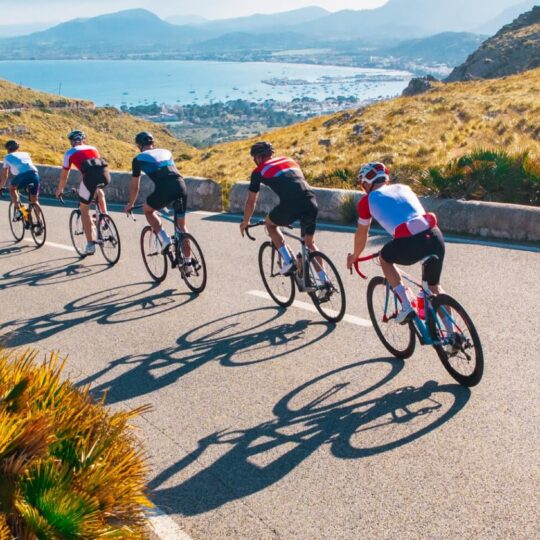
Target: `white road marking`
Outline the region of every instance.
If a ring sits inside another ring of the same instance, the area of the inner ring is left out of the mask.
[[[63,250],[75,252],[76,251],[74,247],[62,244],[46,241],[45,244],[47,246],[52,247]],[[23,240],[30,243],[34,243],[32,239],[27,238]]]
[[[366,327],[371,327],[372,325],[371,321],[356,316],[345,314],[343,321],[359,326]],[[292,305],[293,307],[314,313],[319,313],[314,305],[305,302],[299,301],[294,301]],[[270,296],[267,292],[256,290],[252,290],[245,293],[253,296],[269,300],[272,300]],[[331,310],[327,310],[330,315],[338,314],[336,312]],[[283,297],[277,297],[280,299]]]
[[[170,516],[166,514],[158,507],[154,507],[154,509],[150,512],[148,520],[156,535],[162,540],[192,540],[190,536],[182,530],[179,526]]]

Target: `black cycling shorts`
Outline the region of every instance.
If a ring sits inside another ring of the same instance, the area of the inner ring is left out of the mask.
[[[186,212],[187,204],[187,190],[184,179],[179,177],[167,181],[163,181],[156,185],[154,192],[150,194],[146,200],[146,203],[155,210],[159,210],[167,206],[172,204],[179,217],[184,217]]]
[[[314,197],[305,197],[304,199],[298,200],[291,204],[290,202],[286,203],[282,202],[271,211],[268,216],[271,221],[276,225],[281,226],[286,226],[299,219],[301,227],[301,236],[307,235],[311,236],[315,234],[318,211],[318,207]]]
[[[94,198],[97,190],[100,185],[103,185],[102,181],[95,179],[91,178],[87,178],[83,175],[78,191],[79,201],[85,204],[90,204]]]
[[[394,239],[385,245],[381,251],[382,258],[387,262],[408,266],[416,263],[430,255],[435,255],[439,258],[431,260],[426,264],[424,278],[429,285],[438,285],[440,281],[445,253],[445,248],[444,239],[441,232],[437,226],[433,229],[408,237]]]

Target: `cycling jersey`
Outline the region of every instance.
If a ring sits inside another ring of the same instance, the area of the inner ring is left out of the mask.
[[[94,158],[100,158],[100,155],[98,151],[95,147],[88,145],[83,144],[79,145],[76,145],[66,152],[64,156],[63,167],[64,170],[69,170],[73,165],[80,171],[82,171],[82,163],[86,160]]]
[[[133,159],[132,166],[132,173],[133,177],[139,177],[143,171],[157,186],[162,182],[181,177],[181,176],[173,161],[172,154],[169,150],[161,149],[149,149],[139,154]]]
[[[385,185],[378,189],[374,190],[360,200],[358,204],[358,224],[363,225],[370,225],[372,217],[391,235],[395,238],[409,237],[437,226],[436,215],[426,212],[418,198],[408,186],[399,184]]]
[[[308,197],[314,197],[314,194],[304,177],[299,165],[292,159],[285,157],[276,157],[265,161],[252,172],[249,190],[255,193],[259,192],[261,183],[266,185],[276,193],[282,202],[291,202]]]
[[[21,152],[17,151],[9,154],[4,157],[3,164],[3,169],[10,169],[11,174],[14,176],[25,173],[30,171],[37,172],[37,169],[31,160],[30,155],[26,152]]]

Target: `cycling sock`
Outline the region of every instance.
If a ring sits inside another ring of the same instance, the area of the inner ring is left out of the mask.
[[[278,250],[282,257],[285,264],[291,264],[292,260],[291,256],[285,243],[284,243]]]
[[[453,323],[450,317],[446,314],[444,314],[441,318],[447,334],[451,334],[454,332],[454,328]]]
[[[158,236],[159,239],[162,245],[165,246],[171,243],[171,240],[169,236],[166,231],[162,229],[159,233]]]
[[[405,287],[401,284],[394,288],[395,295],[396,293],[397,295],[401,301],[402,305],[403,308],[408,310],[412,309],[411,303],[406,291]]]

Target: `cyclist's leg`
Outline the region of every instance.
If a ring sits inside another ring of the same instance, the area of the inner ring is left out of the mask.
[[[292,210],[281,203],[273,209],[271,211],[265,219],[265,225],[269,235],[274,245],[281,255],[282,261],[282,270],[284,271],[289,269],[293,263],[293,259],[291,256],[290,251],[285,242],[285,239],[279,227],[288,225],[296,219]]]
[[[88,244],[90,244],[94,241],[95,235],[94,227],[91,219],[89,206],[96,192],[97,186],[83,177],[79,186],[78,194],[80,205],[79,205],[83,227]]]
[[[177,229],[184,233],[188,232],[186,221],[187,197],[187,189],[183,179],[179,179],[176,189],[175,197],[172,203],[176,218],[176,225]],[[189,240],[185,239],[183,242],[182,247],[184,256],[187,262],[189,262],[191,257],[191,248]]]
[[[156,190],[150,194],[143,205],[143,211],[150,226],[158,238],[162,246],[166,251],[171,243],[171,239],[167,232],[163,228],[161,219],[159,216],[158,211],[166,206],[170,201],[170,197],[162,190]]]
[[[29,191],[29,198],[30,202],[38,206],[39,206],[39,202],[40,182],[40,178],[37,172],[34,176],[34,181],[30,184]]]
[[[96,190],[96,195],[97,203],[102,214],[107,214],[107,206],[104,191],[101,187]]]
[[[20,209],[19,184],[21,179],[21,175],[13,177],[10,183],[9,190],[11,199],[16,209]]]
[[[427,250],[432,254],[436,255],[438,258],[428,261],[425,267],[425,273],[424,277],[431,292],[436,295],[444,292],[440,282],[445,254],[445,245],[443,236],[439,228],[435,227],[430,231],[429,246]]]
[[[318,207],[315,198],[308,198],[305,203],[304,208],[300,217],[301,230],[301,234],[309,251],[317,251],[318,249],[314,241],[318,211]],[[319,281],[323,284],[329,280],[325,270],[323,261],[318,256],[314,260],[316,263],[316,268]]]

